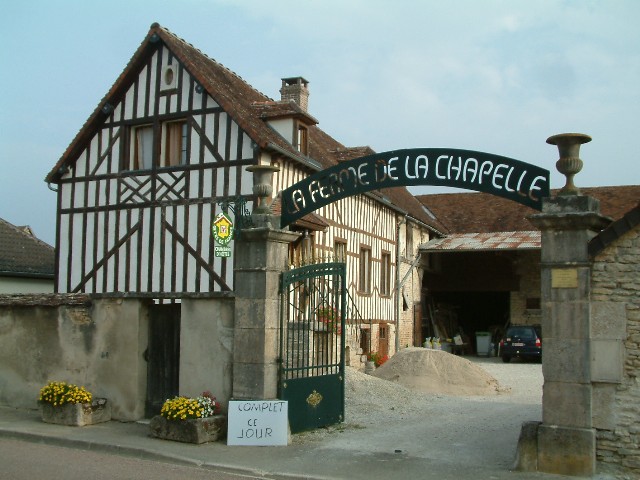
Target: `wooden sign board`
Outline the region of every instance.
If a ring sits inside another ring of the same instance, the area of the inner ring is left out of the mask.
[[[286,446],[288,442],[288,402],[280,400],[259,400],[255,401],[230,401],[228,411],[228,422],[227,445],[262,446]]]

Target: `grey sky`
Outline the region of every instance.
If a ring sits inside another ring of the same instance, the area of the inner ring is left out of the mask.
[[[130,59],[155,20],[230,69],[268,96],[279,98],[280,78],[300,75],[310,81],[310,113],[319,120],[319,127],[347,146],[369,145],[377,151],[417,147],[453,147],[500,154],[552,170],[552,188],[564,184],[554,167],[558,151],[544,142],[552,134],[575,131],[591,135],[594,141],[582,147],[583,171],[575,178],[578,186],[638,184],[640,177],[634,138],[640,134],[640,2],[633,0],[590,1],[530,0],[375,1],[193,0],[170,1],[112,0],[108,2],[17,0],[4,5],[1,18],[0,135],[0,217],[19,225],[30,224],[41,239],[54,244],[56,196],[42,181]],[[420,187],[415,193],[435,192],[434,187]]]

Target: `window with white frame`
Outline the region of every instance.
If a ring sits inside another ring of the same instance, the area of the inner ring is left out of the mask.
[[[297,128],[297,150],[304,155],[308,155],[308,132],[307,127],[299,124]]]

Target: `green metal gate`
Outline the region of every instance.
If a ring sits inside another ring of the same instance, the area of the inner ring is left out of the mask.
[[[341,422],[344,418],[344,394],[345,364],[344,359],[345,339],[346,283],[346,267],[344,263],[323,263],[309,265],[284,272],[281,278],[281,300],[279,398],[288,402],[290,428],[293,433]]]

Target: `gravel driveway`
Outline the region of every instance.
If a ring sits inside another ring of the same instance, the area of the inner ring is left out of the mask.
[[[345,392],[346,402],[345,423],[328,428],[293,436],[294,443],[321,442],[315,448],[351,450],[355,453],[384,454],[393,453],[429,459],[439,463],[450,463],[452,468],[463,465],[503,469],[510,469],[515,461],[516,447],[522,423],[526,421],[541,420],[542,386],[543,381],[541,364],[515,361],[505,365],[498,357],[465,357],[480,366],[497,379],[502,388],[498,395],[471,397],[417,393],[397,384],[370,376],[348,368]]]

